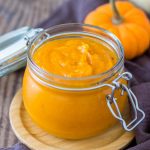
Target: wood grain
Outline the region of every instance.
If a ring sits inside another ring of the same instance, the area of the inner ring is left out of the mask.
[[[119,124],[112,128],[108,131],[98,136],[82,140],[68,140],[57,138],[51,135],[44,131],[35,124],[32,121],[30,117],[25,110],[22,99],[22,94],[20,89],[12,101],[12,103],[10,109],[10,120],[13,130],[17,136],[19,140],[25,144],[29,147],[34,150],[111,150],[117,150],[122,148],[129,144],[132,139],[133,139],[134,135],[132,132],[125,132],[122,128],[120,124]]]
[[[0,0],[0,35],[20,27],[25,26],[35,26],[50,16],[52,13],[64,0]],[[13,133],[10,126],[8,114],[9,107],[12,99],[17,90],[21,87],[24,69],[22,69],[18,71],[7,76],[3,77],[0,78],[0,148],[2,147],[6,147],[10,146],[14,144],[18,141],[14,134]]]

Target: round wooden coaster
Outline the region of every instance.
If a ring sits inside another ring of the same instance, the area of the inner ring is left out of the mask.
[[[17,94],[15,96],[11,104],[10,109],[10,122],[13,130],[16,135],[20,141],[26,145],[33,150],[111,150],[116,150],[121,149],[130,143],[134,136],[135,135],[131,132],[123,132],[123,129],[119,126],[117,126],[101,135],[87,139],[81,140],[68,140],[57,138],[47,133],[41,129],[35,124],[34,124],[29,116],[25,110],[22,100],[22,96],[21,91],[20,89]]]

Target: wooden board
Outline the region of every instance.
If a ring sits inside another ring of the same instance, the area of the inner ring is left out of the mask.
[[[14,132],[20,141],[26,145],[33,150],[116,150],[121,149],[127,145],[131,142],[134,136],[134,133],[130,132],[124,132],[122,128],[118,125],[101,135],[87,139],[81,140],[68,140],[57,138],[49,134],[41,129],[35,124],[34,124],[29,116],[25,110],[22,100],[21,90],[19,90],[17,94],[15,96],[11,104],[10,111],[9,116],[10,114],[10,120],[12,128]]]

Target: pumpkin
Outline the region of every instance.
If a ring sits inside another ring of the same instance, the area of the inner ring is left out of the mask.
[[[114,0],[110,0],[110,3],[100,6],[93,11],[88,14],[85,18],[84,23],[89,24],[90,24],[101,27],[115,34],[120,40],[121,41],[124,48],[125,54],[125,58],[128,59],[132,59],[143,54],[149,46],[150,42],[150,24],[149,20],[145,14],[141,9],[136,7],[131,3],[127,1],[119,1],[115,2]]]

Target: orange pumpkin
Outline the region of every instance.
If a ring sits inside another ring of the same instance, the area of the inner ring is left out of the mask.
[[[110,0],[110,3],[108,4],[103,5],[99,7],[95,10],[89,13],[86,17],[84,21],[84,23],[98,26],[108,30],[112,32],[119,38],[122,43],[124,47],[125,53],[125,57],[126,59],[130,59],[134,58],[143,54],[149,46],[150,44],[150,24],[149,20],[145,14],[142,10],[136,7],[131,3],[126,1],[117,1],[115,4],[114,0]]]

